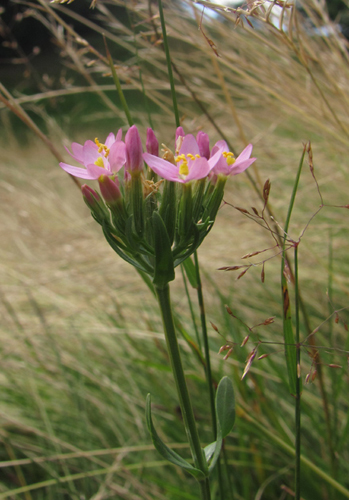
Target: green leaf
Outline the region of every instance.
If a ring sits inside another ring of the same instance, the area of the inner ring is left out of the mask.
[[[230,379],[226,376],[221,379],[219,383],[216,394],[216,409],[217,419],[221,427],[222,437],[225,438],[231,431],[234,425],[235,419],[235,397],[234,392],[233,385]]]
[[[155,262],[154,269],[155,267],[153,282],[157,287],[163,287],[175,278],[173,260],[170,241],[167,232],[166,227],[161,217],[158,212],[154,212],[152,216],[154,235]]]
[[[194,476],[196,479],[201,480],[205,478],[203,472],[198,469],[194,467],[179,455],[168,447],[160,438],[157,433],[153,424],[151,413],[151,395],[148,393],[146,401],[146,420],[147,426],[151,436],[154,446],[161,456],[173,464],[178,466],[185,470]]]
[[[190,257],[183,261],[183,263],[184,269],[188,279],[192,287],[196,289],[198,286],[196,273],[196,269],[194,264]]]
[[[219,383],[216,394],[216,405],[217,427],[217,440],[206,447],[204,451],[206,456],[211,455],[212,457],[212,448],[214,449],[211,463],[209,467],[209,472],[212,471],[218,459],[221,450],[223,439],[229,434],[233,427],[235,420],[235,399],[233,387],[231,380],[226,376],[221,379]]]
[[[207,462],[208,463],[214,453],[216,446],[217,441],[215,441],[211,443],[204,448],[205,457]]]

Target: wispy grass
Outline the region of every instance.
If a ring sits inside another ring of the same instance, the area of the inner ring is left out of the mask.
[[[156,305],[138,276],[110,251],[82,205],[76,186],[61,172],[44,144],[30,134],[28,146],[22,150],[15,123],[2,108],[3,137],[1,175],[1,278],[2,400],[1,498],[11,498],[10,490],[21,489],[18,498],[167,498],[196,498],[195,484],[184,493],[181,472],[159,461],[144,427],[145,394],[150,390],[162,406],[153,408],[165,437],[179,447],[184,439]],[[269,23],[268,4],[255,10],[255,28],[236,26],[236,12],[220,10],[216,19],[207,15],[212,6],[206,2],[179,4],[165,4],[167,28],[173,58],[180,117],[187,132],[205,129],[217,140],[221,129],[237,152],[252,141],[259,165],[251,174],[260,191],[267,177],[272,181],[269,201],[282,233],[303,142],[312,141],[316,178],[326,205],[347,205],[348,74],[346,41],[337,33],[321,36],[291,8],[284,10],[284,30]],[[265,284],[260,283],[261,267],[254,267],[237,282],[234,274],[215,271],[219,267],[243,264],[242,255],[272,246],[269,233],[226,204],[200,253],[207,317],[236,349],[225,362],[217,353],[224,340],[214,329],[209,330],[213,378],[228,374],[234,378],[238,408],[237,424],[225,445],[228,462],[228,473],[236,498],[279,498],[283,487],[293,490],[294,417],[283,351],[279,258],[272,259],[265,265]],[[326,206],[309,226],[299,246],[299,284],[317,351],[311,346],[303,348],[301,370],[303,381],[308,372],[315,382],[303,385],[301,487],[304,499],[346,498],[349,424],[346,383],[348,280],[349,276],[347,210]],[[43,92],[22,94],[11,88],[15,105],[21,105],[37,123],[46,121],[45,132],[57,151],[63,152],[61,142],[84,141],[125,123],[111,80],[101,42],[96,49],[82,39],[60,16],[74,17],[68,7],[41,3],[30,13],[48,25],[70,74]],[[147,124],[147,110],[139,110],[137,101],[142,99],[139,65],[156,132],[171,147],[174,136],[172,104],[164,54],[158,42],[161,30],[155,6],[137,1],[132,11],[133,27],[121,23],[113,14],[113,6],[124,3],[98,3],[91,20],[81,20],[94,34],[104,32],[125,94],[142,130]],[[204,443],[212,440],[204,372],[184,340],[180,341]],[[313,177],[304,165],[288,235],[296,241],[321,202]],[[236,176],[224,196],[230,205],[262,211],[263,203],[245,176]],[[180,280],[174,284],[174,305],[184,327],[195,338],[191,318]],[[303,2],[314,26],[329,23],[319,1]],[[275,323],[258,328],[244,347],[239,347],[247,333],[242,321],[250,327],[275,315]],[[266,359],[254,360],[247,376],[241,381],[247,357],[259,340],[258,355],[271,354]],[[93,115],[85,117],[86,95],[98,90]],[[64,104],[62,95],[71,104],[70,114],[60,117],[56,107]],[[301,318],[300,337],[302,342],[310,334]],[[129,52],[128,61],[117,61],[120,48]],[[318,386],[320,358],[324,388]],[[241,321],[226,314],[225,303]],[[328,440],[335,453],[334,471]],[[248,261],[254,263],[265,258],[263,254]],[[220,57],[216,56],[208,40],[212,40]],[[289,284],[291,303],[294,297],[293,286]],[[189,289],[194,304],[197,293]],[[330,419],[325,414],[325,396]],[[33,485],[48,481],[38,489]],[[189,458],[188,449],[180,452]]]

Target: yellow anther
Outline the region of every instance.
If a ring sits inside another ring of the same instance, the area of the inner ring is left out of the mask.
[[[100,167],[104,168],[104,164],[103,159],[101,156],[93,163],[96,165]]]
[[[187,157],[192,160],[196,159],[195,158],[195,156],[189,153],[188,155],[187,153]]]
[[[187,176],[189,174],[189,170],[187,161],[183,161],[179,168],[179,174],[182,176]]]
[[[197,154],[196,153],[195,158],[200,158],[200,156],[201,155]]]
[[[234,154],[231,152],[223,152],[222,154],[224,158],[226,158],[228,166],[229,165],[231,165],[235,163],[235,161]]]
[[[106,157],[108,156],[110,151],[108,147],[106,145],[99,142],[98,138],[95,138],[95,142],[98,147],[98,153],[102,153],[104,150],[105,154],[105,158]]]
[[[184,154],[180,154],[182,155],[178,155],[175,159],[176,164],[177,163],[181,161],[185,162],[187,161],[185,156]]]

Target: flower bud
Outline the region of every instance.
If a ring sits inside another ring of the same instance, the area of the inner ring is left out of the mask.
[[[126,167],[130,174],[143,171],[143,158],[142,156],[143,152],[141,140],[137,127],[134,124],[128,131],[125,136],[126,152]]]
[[[88,186],[89,185],[84,184],[81,188],[82,194],[83,194],[83,198],[86,204],[91,211],[94,218],[100,223],[106,218],[108,218],[108,211],[101,198],[98,193]]]
[[[147,128],[146,148],[147,152],[155,156],[159,156],[159,144],[154,132],[151,128]]]
[[[107,205],[112,206],[121,202],[122,196],[117,182],[113,180],[107,175],[101,175],[98,179],[99,184],[102,195]]]
[[[205,133],[201,131],[199,131],[196,138],[199,149],[200,156],[209,159],[210,157],[209,138],[208,134]]]
[[[98,207],[100,202],[101,202],[101,199],[98,193],[87,185],[85,183],[81,188],[84,200],[87,206],[92,210]]]
[[[184,139],[185,135],[183,128],[180,125],[178,128],[177,126],[176,132],[176,136],[175,138],[177,143],[178,137],[183,137]]]

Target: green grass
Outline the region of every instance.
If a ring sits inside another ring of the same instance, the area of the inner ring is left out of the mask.
[[[81,200],[81,195],[40,141],[20,128],[2,108],[3,140],[1,147],[1,325],[1,430],[0,498],[47,499],[93,498],[160,499],[197,498],[196,482],[162,460],[153,448],[145,426],[145,396],[151,391],[158,432],[185,457],[190,457],[171,375],[157,305],[138,275],[111,251]],[[278,224],[283,228],[303,142],[312,139],[315,173],[326,204],[347,205],[348,182],[346,137],[309,81],[309,74],[282,39],[283,35],[264,23],[264,30],[234,30],[231,19],[204,20],[203,30],[215,42],[221,57],[217,60],[195,25],[174,7],[171,16],[167,6],[165,13],[173,46],[173,59],[195,92],[239,152],[245,145],[218,75],[221,70],[247,140],[253,143],[261,185],[268,177],[272,184],[269,200]],[[270,234],[227,204],[219,213],[215,226],[200,249],[207,319],[216,325],[221,335],[208,327],[214,379],[227,375],[233,378],[237,402],[237,422],[225,445],[229,480],[236,499],[281,498],[283,484],[293,491],[294,399],[289,394],[283,344],[279,256],[265,263],[265,284],[260,281],[261,266],[252,267],[240,281],[233,272],[217,271],[218,267],[243,264],[242,255],[274,245]],[[347,368],[348,278],[349,274],[347,209],[326,206],[309,226],[299,246],[300,286],[312,330],[320,327],[314,338],[319,350],[330,418],[331,444],[337,456],[331,465],[329,439],[319,378],[302,387],[302,454],[307,461],[301,463],[301,496],[306,499],[347,498],[313,466],[348,489],[348,437]],[[62,144],[105,136],[110,128],[126,127],[122,113],[107,108],[97,96],[91,99],[82,94],[74,98],[60,97],[56,109],[35,100],[22,104],[43,127],[61,154],[65,154]],[[174,126],[162,49],[139,35],[138,42],[147,97],[152,101],[152,118],[161,141],[172,147]],[[309,64],[343,126],[348,99],[344,84],[348,73],[336,41],[303,36],[306,48],[318,57]],[[181,342],[186,372],[203,443],[212,440],[204,371],[183,338]],[[305,163],[290,224],[289,236],[296,241],[320,203],[314,181]],[[182,85],[177,81],[180,113],[187,133],[203,128],[211,133],[212,143],[220,138]],[[262,209],[262,203],[245,175],[231,178],[224,199],[237,207]],[[275,323],[256,329],[262,342],[257,354],[272,353],[268,358],[254,361],[246,379],[240,381],[247,357],[255,345],[257,334],[252,334],[247,345],[239,348],[247,329],[225,311],[225,303],[249,328],[275,315]],[[175,309],[187,333],[195,335],[179,271],[172,287]],[[148,118],[137,99],[129,105],[143,134]],[[139,87],[137,68],[133,59],[121,69],[130,76],[129,87]],[[302,381],[311,368],[310,346],[302,349]],[[218,351],[226,340],[238,344],[226,362]],[[126,36],[114,30],[113,20],[107,31],[130,44]],[[301,316],[300,335],[303,340],[309,333]],[[174,49],[177,38],[192,50]],[[199,325],[195,290],[190,291]],[[250,262],[257,262],[276,252],[258,255]],[[95,70],[98,83],[105,67]],[[147,11],[141,9],[137,15],[147,19]],[[114,105],[117,93],[107,93]],[[329,315],[339,310],[339,322]],[[85,70],[88,57],[80,54]],[[294,292],[289,284],[293,312]],[[338,364],[343,368],[330,368],[327,364]],[[328,72],[339,76],[329,81]]]

